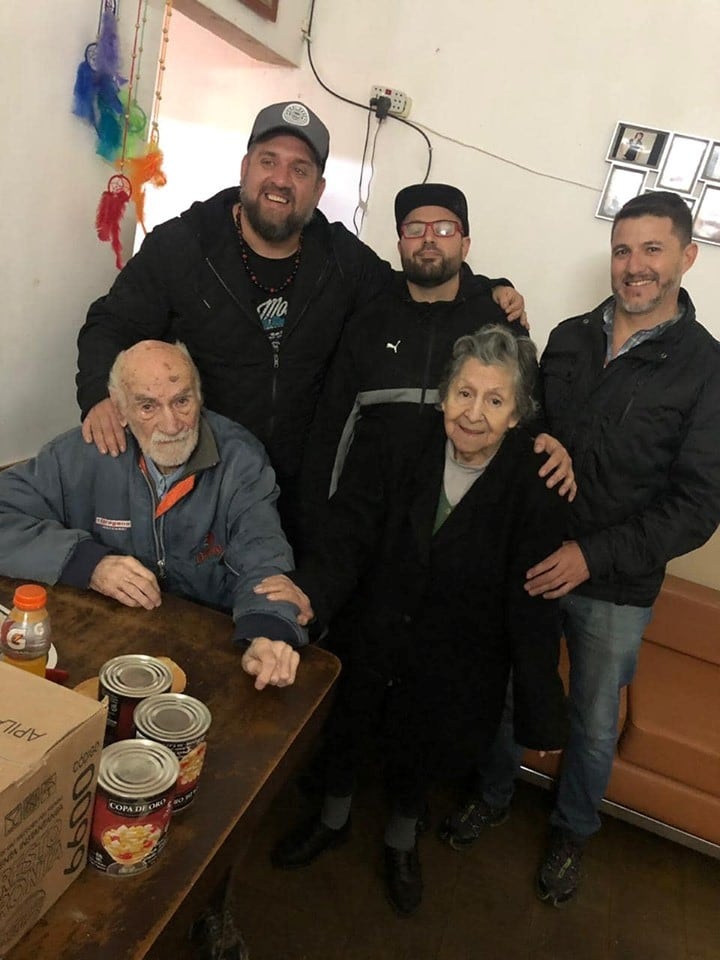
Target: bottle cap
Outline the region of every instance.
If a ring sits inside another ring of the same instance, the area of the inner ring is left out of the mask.
[[[33,584],[26,584],[20,586],[15,590],[13,602],[16,607],[20,609],[29,611],[42,609],[46,605],[47,593],[44,587]]]

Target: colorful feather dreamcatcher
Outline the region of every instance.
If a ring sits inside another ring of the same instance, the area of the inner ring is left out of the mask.
[[[139,0],[128,81],[121,76],[121,57],[117,26],[118,19],[117,0],[101,0],[100,17],[97,40],[86,48],[83,61],[78,67],[73,95],[73,112],[95,128],[97,136],[96,152],[117,167],[119,172],[111,176],[99,202],[96,218],[96,229],[99,240],[111,243],[118,270],[123,266],[120,226],[129,201],[133,200],[138,221],[145,231],[144,210],[145,188],[148,183],[158,186],[166,185],[166,177],[162,169],[163,155],[159,148],[159,109],[173,0],[166,0],[152,117],[150,142],[146,141],[147,117],[134,96],[138,85],[148,0]]]

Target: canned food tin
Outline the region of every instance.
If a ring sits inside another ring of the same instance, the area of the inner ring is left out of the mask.
[[[172,674],[168,666],[161,661],[150,656],[136,654],[115,657],[104,664],[99,673],[99,700],[107,696],[109,700],[106,739],[108,743],[134,737],[133,713],[138,701],[153,694],[169,692],[172,685]]]
[[[134,710],[134,722],[137,737],[161,743],[170,749],[178,757],[180,770],[173,805],[173,813],[188,807],[195,797],[206,751],[206,736],[212,720],[210,711],[207,706],[195,698],[180,693],[168,693],[150,696],[139,703]]]
[[[145,870],[156,862],[166,843],[175,785],[179,772],[179,764],[175,755],[163,745],[144,740],[134,739],[111,744],[102,751],[89,848],[89,863],[111,876],[132,876]]]

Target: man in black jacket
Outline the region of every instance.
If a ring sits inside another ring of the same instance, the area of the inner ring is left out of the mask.
[[[401,189],[395,200],[395,216],[402,272],[396,272],[388,289],[352,317],[346,327],[320,400],[306,450],[302,481],[302,500],[306,537],[310,537],[323,503],[334,490],[358,416],[369,407],[383,406],[382,415],[390,422],[400,421],[408,431],[418,430],[438,403],[438,385],[456,340],[487,324],[509,322],[493,298],[492,284],[508,284],[506,280],[491,281],[473,273],[465,262],[471,244],[467,200],[456,186],[426,182]],[[563,494],[572,488],[572,475],[565,451],[544,434],[535,451],[555,454],[543,465],[542,475],[553,475],[547,485],[558,485]],[[518,322],[509,325],[517,335],[526,335],[526,329]]]
[[[194,203],[184,214],[155,228],[116,279],[110,292],[92,305],[79,336],[78,401],[83,414],[83,437],[114,456],[124,449],[124,434],[106,392],[107,375],[118,352],[143,339],[178,339],[186,344],[202,376],[207,407],[243,424],[266,445],[282,492],[279,507],[290,536],[296,511],[296,483],[305,441],[324,378],[347,318],[375,296],[390,282],[391,268],[339,223],[330,223],[316,208],[325,187],[323,172],[329,149],[329,133],[319,118],[302,103],[279,103],[263,108],[255,120],[241,167],[241,188],[231,187],[205,202]],[[495,295],[511,313],[522,313],[522,298],[510,287],[498,288]]]
[[[570,658],[570,737],[564,755],[548,850],[537,875],[538,896],[558,906],[576,892],[584,842],[601,827],[597,810],[609,781],[615,751],[620,693],[634,675],[641,640],[670,559],[703,545],[720,523],[720,344],[695,320],[695,309],[680,280],[696,259],[697,247],[691,240],[691,217],[685,202],[675,194],[659,192],[634,197],[615,216],[611,238],[612,297],[590,313],[564,321],[552,332],[541,362],[545,412],[551,431],[568,447],[577,473],[578,493],[572,509],[569,541],[528,572],[526,590],[533,596],[560,598]],[[471,843],[484,825],[500,823],[506,816],[520,752],[513,746],[511,725],[504,725],[485,768],[483,792],[447,825],[446,837],[455,847]]]

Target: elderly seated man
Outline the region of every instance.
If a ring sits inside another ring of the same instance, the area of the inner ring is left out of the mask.
[[[33,460],[0,473],[0,575],[92,589],[131,607],[155,608],[162,603],[162,590],[233,612],[235,641],[246,645],[241,666],[256,679],[256,687],[290,685],[294,680],[299,658],[296,649],[308,641],[292,604],[276,605],[252,592],[264,577],[293,569],[292,552],[282,531],[276,508],[278,492],[275,476],[262,445],[246,429],[217,414],[203,410],[199,375],[184,345],[145,340],[118,355],[109,376],[109,393],[129,434],[127,449],[112,459],[84,442],[79,427],[49,442]]]

